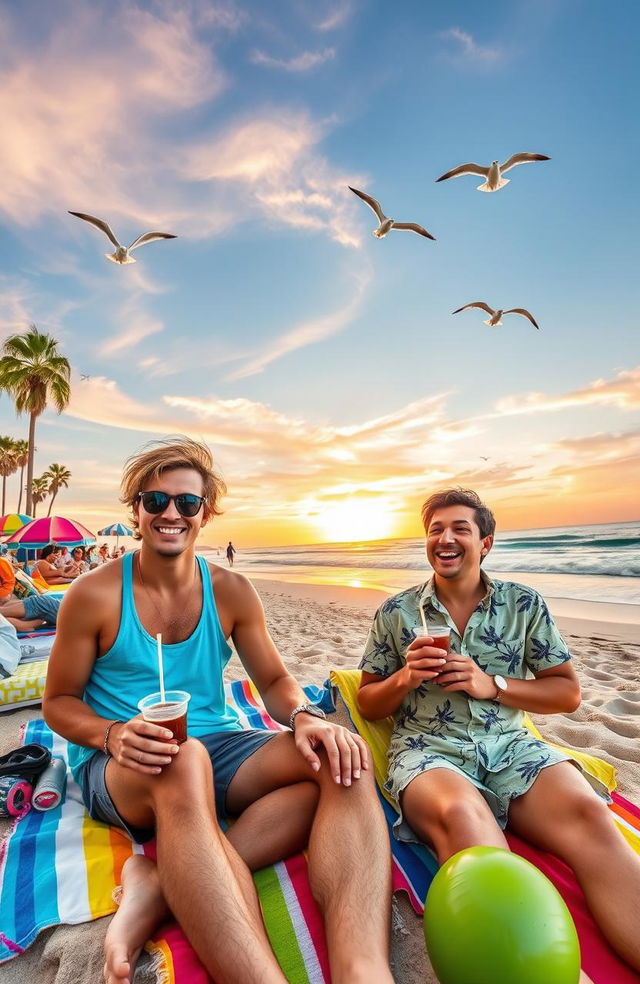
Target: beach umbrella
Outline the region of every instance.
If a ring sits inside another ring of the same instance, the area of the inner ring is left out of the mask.
[[[128,527],[124,524],[120,522],[116,522],[98,531],[98,536],[116,536],[116,548],[118,545],[120,536],[133,536],[133,530]]]
[[[50,543],[54,543],[71,548],[95,543],[95,535],[80,523],[63,517],[51,516],[32,520],[22,527],[5,541],[9,545],[19,545],[31,550],[43,547]]]
[[[6,537],[11,535],[19,530],[23,526],[32,520],[32,517],[17,513],[13,513],[0,517],[0,537]]]

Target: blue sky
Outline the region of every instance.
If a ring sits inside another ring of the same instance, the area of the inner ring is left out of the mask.
[[[630,1],[611,10],[590,0],[476,3],[382,2],[169,3],[42,3],[0,4],[0,108],[3,121],[0,194],[0,328],[4,337],[33,322],[56,337],[73,367],[71,406],[61,418],[47,412],[38,424],[36,476],[54,460],[70,467],[73,486],[59,495],[59,509],[94,528],[122,515],[117,488],[124,458],[152,438],[181,431],[209,441],[229,487],[225,514],[205,536],[211,542],[269,543],[416,534],[419,502],[434,485],[463,483],[478,488],[495,507],[502,526],[515,527],[637,518],[640,380],[637,320],[637,38],[640,14]],[[437,176],[466,160],[485,164],[523,150],[547,154],[552,160],[512,169],[510,185],[494,194],[478,194],[475,176],[435,184]],[[153,228],[179,237],[139,248],[135,265],[119,267],[103,258],[110,245],[97,230],[67,214],[68,208],[104,217],[124,243]],[[437,242],[401,232],[373,239],[374,215],[347,190],[350,183],[377,197],[388,215],[425,224]],[[490,329],[480,311],[450,312],[471,300],[532,310],[541,332],[514,315]],[[7,396],[1,396],[0,432],[27,436]]]

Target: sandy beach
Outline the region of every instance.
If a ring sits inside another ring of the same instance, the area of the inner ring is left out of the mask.
[[[569,715],[533,716],[545,737],[592,752],[614,765],[618,771],[619,793],[639,803],[640,794],[640,633],[626,606],[626,621],[616,621],[616,605],[606,605],[605,617],[577,617],[575,607],[557,611],[551,606],[569,645],[582,686],[582,705]],[[386,595],[377,590],[254,579],[254,583],[264,602],[269,628],[290,672],[301,682],[322,684],[331,668],[356,668],[373,613]],[[4,984],[27,984],[36,979],[42,984],[94,984],[100,965],[100,950],[108,919],[80,927],[63,927],[43,933],[27,953],[1,968]],[[392,958],[395,977],[399,984],[437,984],[424,951],[421,923],[403,898],[394,901],[392,944]],[[21,727],[27,719],[40,716],[39,708],[0,715],[0,754],[19,744]],[[227,679],[236,680],[246,675],[236,655],[227,668]],[[135,984],[148,984],[151,980],[143,957]],[[6,832],[8,824],[3,823],[0,832]]]

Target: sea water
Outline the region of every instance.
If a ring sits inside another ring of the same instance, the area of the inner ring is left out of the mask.
[[[488,573],[501,579],[521,581],[541,591],[545,596],[632,605],[640,605],[640,522],[618,523],[500,532],[484,565]],[[243,549],[240,543],[234,565],[251,577],[266,577],[284,580],[378,588],[388,592],[395,592],[425,580],[431,572],[426,558],[424,538],[408,538],[349,543]]]

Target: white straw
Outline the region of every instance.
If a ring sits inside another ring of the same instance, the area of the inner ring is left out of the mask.
[[[160,686],[161,702],[164,703],[165,699],[164,676],[163,669],[162,642],[162,634],[158,632],[156,637],[157,641],[157,645],[158,663]]]
[[[425,618],[424,611],[422,605],[420,605],[420,615],[423,631],[425,636],[429,635],[427,628],[427,624]]]

